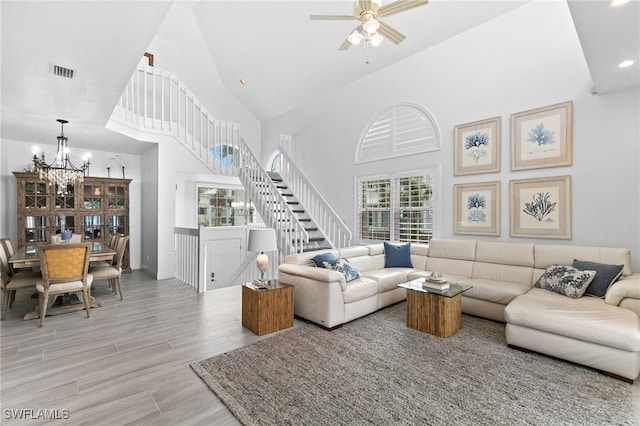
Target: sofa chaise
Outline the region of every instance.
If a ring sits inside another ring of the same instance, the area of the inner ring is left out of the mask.
[[[389,264],[385,252],[386,243],[288,255],[279,267],[279,279],[294,286],[294,310],[296,315],[327,328],[335,327],[405,299],[407,291],[396,284],[425,277],[437,270],[450,282],[473,285],[462,297],[462,312],[506,323],[506,340],[510,346],[524,350],[531,350],[585,365],[627,381],[634,381],[640,372],[640,273],[632,273],[629,249],[618,248],[496,242],[456,239],[434,239],[428,244],[411,244],[407,263],[400,266],[384,267]],[[574,259],[610,265],[622,265],[620,278],[608,288],[604,298],[585,296],[574,298],[534,286],[547,269],[555,265],[572,265]],[[354,278],[333,267],[315,267],[311,260],[318,255],[328,255],[337,259],[346,259],[358,274]]]

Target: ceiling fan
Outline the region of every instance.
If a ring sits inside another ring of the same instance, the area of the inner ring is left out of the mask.
[[[373,46],[377,46],[386,38],[395,44],[401,43],[406,37],[406,36],[394,28],[378,19],[428,4],[428,0],[397,0],[382,7],[381,0],[355,0],[352,15],[310,15],[310,20],[356,20],[360,22],[339,47],[341,51],[347,50],[352,45],[358,45],[363,41]]]

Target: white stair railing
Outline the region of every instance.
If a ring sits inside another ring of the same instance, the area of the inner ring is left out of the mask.
[[[280,174],[290,190],[296,197],[323,235],[325,239],[332,247],[336,248],[349,247],[352,243],[352,233],[342,220],[317,190],[298,168],[283,148],[291,145],[291,138],[285,135],[281,135],[281,147],[280,151],[281,159],[281,169]]]
[[[240,159],[235,153],[240,142],[240,132],[238,124],[217,119],[208,112],[177,76],[154,67],[142,65],[135,70],[111,116],[108,127],[139,139],[143,136],[140,132],[150,135],[167,135],[173,137],[215,174],[238,176]]]
[[[282,255],[301,252],[305,243],[309,243],[309,235],[273,183],[249,147],[241,137],[238,124],[215,119],[176,75],[154,67],[140,65],[133,74],[111,116],[108,127],[132,137],[143,140],[154,140],[154,135],[172,136],[215,174],[238,176],[248,192],[258,212],[268,226],[276,229]]]
[[[240,181],[248,192],[251,200],[268,228],[275,228],[282,256],[302,252],[305,244],[309,242],[309,236],[303,225],[292,211],[286,200],[275,186],[267,173],[243,140],[241,146],[242,165],[239,175]]]

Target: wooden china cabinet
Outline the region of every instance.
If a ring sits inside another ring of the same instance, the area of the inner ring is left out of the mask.
[[[83,242],[99,242],[107,244],[111,236],[117,234],[129,235],[129,185],[132,179],[122,179],[91,177],[85,177],[83,182],[63,188],[40,180],[37,173],[13,172],[17,181],[17,228],[19,248],[29,245],[42,245],[50,242],[50,234],[61,234],[63,222],[65,228],[76,234],[83,234]],[[123,270],[130,271],[128,246],[123,259]]]

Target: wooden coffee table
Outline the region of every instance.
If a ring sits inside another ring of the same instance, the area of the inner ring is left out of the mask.
[[[259,336],[287,328],[293,326],[294,318],[294,313],[292,285],[282,283],[276,280],[266,281],[264,289],[252,283],[246,283],[242,285],[242,324]]]
[[[461,326],[461,301],[462,293],[470,289],[472,285],[465,285],[451,284],[447,290],[441,291],[422,286],[423,279],[419,279],[404,283],[397,286],[407,289],[407,326],[411,328],[443,338],[449,337],[457,332]]]

